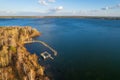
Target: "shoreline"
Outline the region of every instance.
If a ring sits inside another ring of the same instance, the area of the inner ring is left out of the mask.
[[[38,62],[38,56],[36,54],[32,54],[25,48],[24,43],[25,41],[33,38],[34,37],[42,35],[39,33],[41,32],[39,32],[35,29],[29,26],[22,27],[20,26],[16,26],[12,27],[10,26],[8,27],[0,27],[0,32],[1,30],[0,35],[0,80],[15,80],[13,79],[22,80],[49,80],[49,78],[45,75],[44,71],[45,73],[45,67],[41,66]]]
[[[6,19],[11,19],[24,18],[80,18],[83,19],[81,18],[85,19],[83,18],[88,19],[102,19],[115,20],[120,20],[120,16],[0,16],[0,19],[3,19],[1,18]]]

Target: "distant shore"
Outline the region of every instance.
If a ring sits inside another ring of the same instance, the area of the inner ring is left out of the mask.
[[[18,18],[84,18],[97,19],[105,19],[116,20],[120,20],[120,17],[116,17],[112,16],[114,17],[108,16],[0,16],[0,18],[11,18],[9,19],[13,18],[11,19]]]

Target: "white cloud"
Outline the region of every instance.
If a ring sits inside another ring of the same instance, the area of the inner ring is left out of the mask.
[[[0,11],[1,14],[14,14],[18,12],[12,11]]]
[[[63,6],[60,6],[55,9],[58,11],[63,9]]]
[[[58,12],[62,10],[63,10],[63,6],[58,6],[58,7],[51,9],[48,10],[51,12]]]
[[[101,10],[105,10],[114,9],[120,8],[120,4],[117,4],[117,5],[105,7],[106,8],[101,8]]]
[[[48,0],[48,2],[55,2],[55,0]]]
[[[73,14],[74,14],[78,13],[75,11],[70,12]]]
[[[111,8],[109,7],[104,7],[106,8],[101,8],[101,10],[109,10]]]
[[[47,5],[50,3],[54,3],[56,1],[54,0],[38,0],[39,3],[46,6]]]
[[[117,7],[120,7],[120,4],[118,4]]]
[[[44,0],[39,0],[38,2],[43,5],[48,5],[48,3]]]
[[[0,16],[10,15],[14,15],[18,13],[14,11],[9,11],[5,10],[7,11],[1,11],[0,9]]]

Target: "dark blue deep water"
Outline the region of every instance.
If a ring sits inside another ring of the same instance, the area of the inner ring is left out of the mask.
[[[42,65],[46,66],[46,74],[54,80],[120,80],[120,20],[111,20],[93,19],[89,19],[69,18],[46,18],[36,19],[32,18],[30,19],[0,19],[0,26],[11,26],[15,25],[24,26],[33,26],[31,27],[36,28],[43,34],[39,37],[35,38],[36,39],[44,41],[58,51],[58,55],[53,61],[49,60],[41,62],[41,59],[40,62]],[[39,57],[39,53],[45,51],[43,50],[47,50],[43,46],[39,44],[35,43],[34,44],[30,44],[26,45],[27,49],[31,52],[33,53],[35,52]]]

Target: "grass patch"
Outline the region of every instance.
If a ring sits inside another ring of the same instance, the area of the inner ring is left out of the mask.
[[[10,50],[14,52],[15,54],[17,50],[16,51],[16,47],[10,46],[9,49]]]

